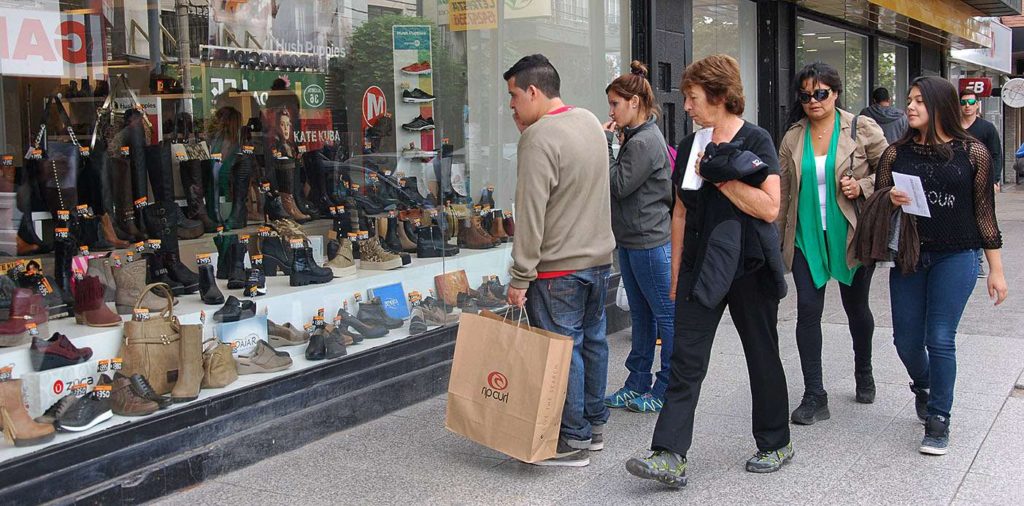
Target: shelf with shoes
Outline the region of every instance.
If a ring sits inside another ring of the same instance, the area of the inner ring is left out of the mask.
[[[407,292],[416,291],[427,295],[435,290],[435,277],[442,272],[463,271],[469,279],[486,280],[471,294],[478,307],[487,307],[485,301],[495,299],[503,292],[488,285],[494,275],[506,280],[510,259],[510,244],[486,250],[464,250],[454,257],[412,258],[410,265],[392,270],[375,270],[357,269],[354,275],[322,284],[290,287],[289,276],[266,276],[266,295],[253,298],[258,312],[266,311],[267,318],[275,324],[267,331],[276,345],[263,360],[281,366],[290,359],[291,366],[274,372],[242,375],[222,389],[201,389],[197,399],[201,400],[245,388],[315,366],[323,360],[308,360],[306,354],[310,341],[300,336],[303,328],[322,307],[330,325],[344,326],[339,336],[351,335],[352,341],[344,346],[345,354],[350,356],[418,334],[425,330],[413,315],[379,338],[373,328],[385,320],[378,314],[381,306],[370,300],[369,305],[378,307],[372,311],[361,307],[352,296],[359,292],[365,300],[383,287],[398,284]],[[79,364],[37,372],[32,366],[28,344],[0,349],[0,363],[11,364],[14,378],[22,381],[27,376],[48,374],[45,381],[35,383],[50,386],[64,373],[79,377],[99,369],[99,361],[118,357],[123,340],[121,327],[91,327],[75,324],[73,319],[50,320],[40,333],[44,338],[53,333],[63,334],[79,350],[90,349],[91,357]],[[0,462],[20,457],[53,445],[92,435],[112,427],[187,407],[189,403],[177,403],[143,416],[124,416],[116,414],[93,427],[77,432],[58,432],[49,443],[22,447],[0,444]],[[223,306],[204,304],[197,294],[179,297],[173,311],[183,325],[199,323],[201,310],[212,325],[213,314]],[[447,307],[446,317],[434,314],[422,322],[432,328],[439,324],[453,324],[459,312],[473,309],[464,299],[462,308]],[[215,279],[214,283],[225,297],[244,301],[241,289],[227,289],[228,280]],[[339,321],[332,319],[347,304],[347,314],[359,321],[349,324],[344,317]],[[34,419],[52,406],[29,406],[29,413]],[[294,331],[286,333],[273,328],[287,325]],[[93,374],[93,385],[100,384],[99,374]],[[217,255],[214,251],[209,260],[216,265]],[[411,311],[418,313],[416,304]]]

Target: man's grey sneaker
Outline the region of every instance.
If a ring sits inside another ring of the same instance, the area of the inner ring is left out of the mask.
[[[823,395],[817,395],[805,393],[799,406],[792,412],[791,419],[792,423],[800,425],[811,425],[818,421],[827,420],[831,417],[829,412],[827,394]]]
[[[590,460],[587,451],[572,447],[564,437],[559,437],[557,446],[556,455],[552,458],[534,463],[534,465],[541,466],[582,467],[589,466]]]
[[[746,471],[756,473],[769,473],[777,471],[781,468],[783,464],[791,460],[794,455],[794,450],[791,442],[784,447],[776,450],[766,451],[758,451],[746,462]]]
[[[925,435],[919,449],[920,453],[931,455],[944,455],[947,453],[949,440],[949,419],[940,415],[932,415],[927,418],[925,425]]]
[[[592,425],[592,437],[588,449],[590,451],[598,451],[603,450],[604,446],[604,429],[605,425]]]
[[[626,406],[629,411],[639,413],[659,413],[663,407],[664,403],[661,399],[654,397],[651,393],[647,393],[627,401]]]
[[[686,470],[687,462],[685,458],[668,451],[655,451],[649,457],[641,459],[631,458],[626,463],[626,468],[629,473],[640,478],[654,480],[674,488],[680,488],[687,484]]]
[[[920,388],[911,383],[910,386],[911,391],[915,394],[915,408],[918,419],[923,423],[927,421],[928,415],[927,406],[930,394],[928,388]]]
[[[641,394],[626,387],[624,387],[604,398],[604,402],[607,407],[612,408],[626,408],[629,400],[639,397]]]

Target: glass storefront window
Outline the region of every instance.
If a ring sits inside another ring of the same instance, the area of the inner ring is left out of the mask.
[[[796,59],[798,69],[809,63],[818,62],[827,63],[837,69],[843,81],[844,91],[841,101],[843,108],[849,111],[858,112],[869,104],[870,94],[868,79],[868,69],[866,60],[868,56],[868,41],[867,37],[839,28],[804,18],[797,18]]]
[[[909,82],[908,67],[908,48],[903,45],[881,40],[878,43],[878,57],[876,64],[877,86],[888,88],[893,99],[893,106],[901,109],[905,107],[908,91],[907,86]]]
[[[38,417],[68,393],[51,388],[59,378],[90,378],[76,393],[87,395],[112,372],[110,359],[124,358],[124,372],[149,373],[121,349],[130,333],[121,323],[155,316],[165,305],[145,298],[134,311],[140,288],[153,281],[174,286],[174,314],[182,324],[202,324],[205,351],[222,343],[245,371],[262,372],[251,358],[259,342],[273,342],[288,356],[269,357],[275,371],[199,393],[199,400],[323,363],[347,348],[349,355],[458,321],[458,310],[503,308],[514,232],[517,130],[511,118],[503,72],[525,54],[545,53],[560,72],[564,101],[606,117],[608,108],[604,88],[629,65],[629,2],[625,0],[484,1],[428,0],[249,0],[190,3],[179,12],[174,1],[63,2],[39,0],[26,7],[0,6],[0,101],[7,112],[0,122],[0,247],[0,314],[1,374],[21,380],[30,416]],[[49,368],[29,354],[30,343],[43,350],[52,335],[93,351],[71,366]],[[22,323],[21,298],[43,299],[32,334]],[[39,448],[0,447],[0,462]],[[245,303],[225,308],[210,286]],[[103,321],[89,321],[84,304],[102,312]],[[255,320],[261,322],[243,333],[229,324]],[[59,444],[77,436],[67,432],[53,440]]]
[[[737,59],[740,64],[742,79],[745,91],[745,106],[744,118],[752,122],[757,122],[758,88],[757,61],[757,3],[747,0],[694,0],[692,24],[693,30],[693,61],[715,54],[727,54]]]

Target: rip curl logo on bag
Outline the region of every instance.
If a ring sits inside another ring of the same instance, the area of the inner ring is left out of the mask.
[[[487,386],[483,386],[481,392],[482,396],[486,398],[490,398],[500,402],[508,403],[509,392],[503,392],[509,387],[509,381],[505,375],[496,371],[491,371],[487,377]]]

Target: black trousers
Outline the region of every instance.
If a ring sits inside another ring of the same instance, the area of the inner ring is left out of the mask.
[[[797,314],[796,337],[804,380],[805,394],[825,395],[822,377],[822,335],[821,322],[825,301],[825,287],[816,288],[806,259],[799,248],[795,248],[792,270],[797,293]],[[871,373],[872,343],[874,328],[874,320],[869,304],[869,293],[874,267],[860,266],[855,273],[850,286],[839,284],[842,303],[848,319],[848,323],[853,342],[856,373]]]
[[[758,450],[771,451],[785,446],[790,442],[787,382],[779,354],[777,325],[778,301],[773,294],[771,275],[765,268],[734,281],[724,301],[715,308],[708,308],[693,300],[687,300],[681,296],[676,298],[674,350],[671,359],[670,377],[664,406],[656,423],[651,450],[666,450],[685,456],[692,443],[694,419],[701,386],[707,372],[716,330],[727,305],[740,337],[749,373],[752,398],[752,430]]]

